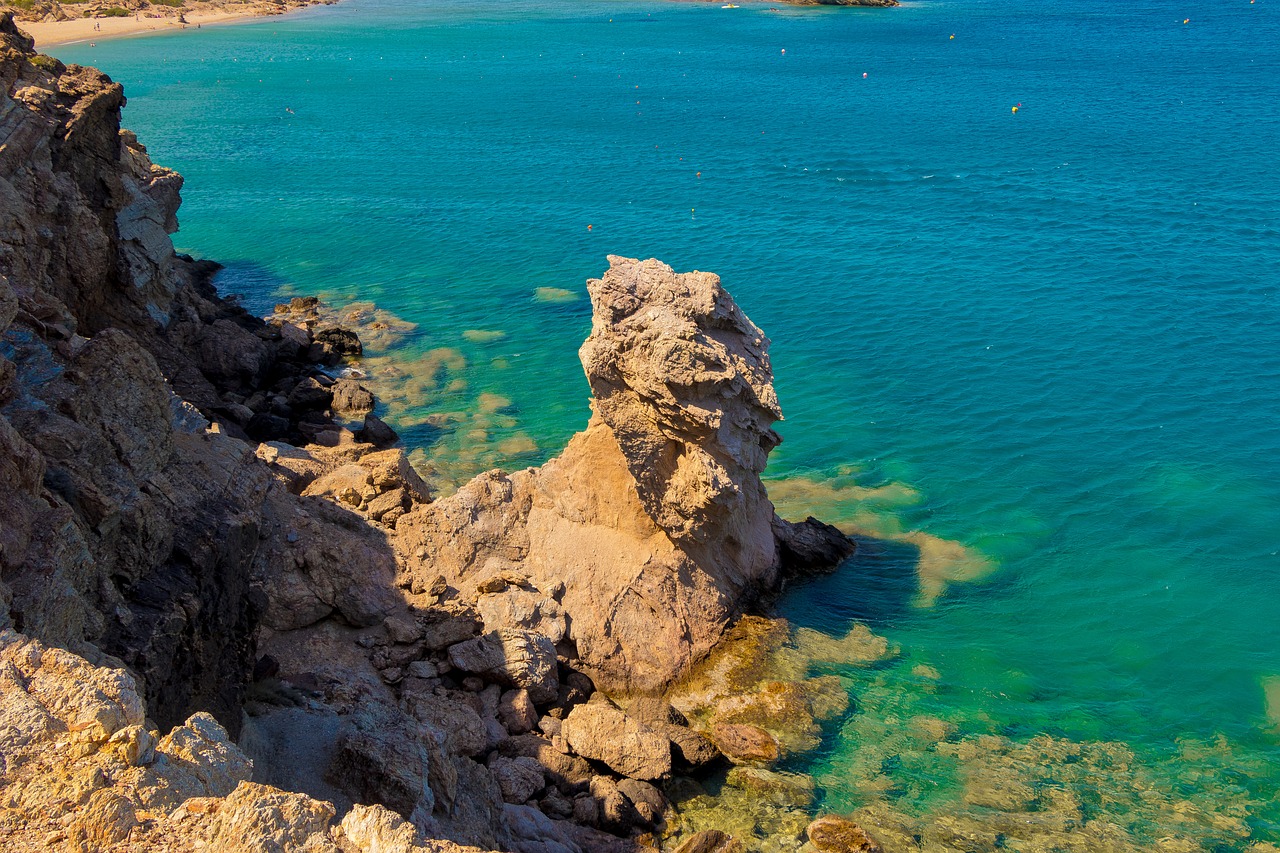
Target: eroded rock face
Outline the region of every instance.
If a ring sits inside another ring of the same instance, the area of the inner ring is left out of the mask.
[[[409,512],[399,520],[397,545],[416,585],[441,574],[467,598],[491,594],[490,577],[514,567],[529,580],[528,602],[484,603],[483,612],[527,612],[524,624],[558,642],[559,613],[564,613],[568,646],[600,687],[613,695],[660,692],[713,646],[731,617],[759,592],[775,584],[782,562],[775,527],[792,543],[784,554],[848,556],[837,546],[824,549],[822,531],[798,538],[788,523],[777,521],[759,475],[779,438],[771,425],[782,416],[772,384],[767,339],[734,302],[715,275],[699,272],[679,274],[660,262],[610,257],[610,269],[602,278],[588,282],[594,308],[592,333],[579,352],[594,396],[592,419],[559,456],[537,470],[481,475],[450,498]],[[533,605],[556,589],[558,606]]]
[[[659,261],[637,261],[614,256],[605,277],[588,282],[594,311],[592,332],[579,353],[594,396],[595,420],[606,425],[617,443],[647,515],[702,566],[712,562],[708,548],[727,552],[715,562],[729,584],[741,588],[769,577],[777,562],[770,524],[774,513],[759,479],[769,453],[781,440],[771,425],[783,416],[773,386],[767,338],[744,314],[713,273],[678,274]]]

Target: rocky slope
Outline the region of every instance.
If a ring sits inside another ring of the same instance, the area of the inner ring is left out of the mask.
[[[173,254],[180,176],[154,165],[133,136],[119,127],[122,89],[99,72],[39,56],[8,16],[0,16],[0,480],[0,722],[0,848],[402,851],[492,849],[535,852],[634,849],[678,828],[659,782],[724,761],[769,762],[735,745],[753,732],[694,721],[656,697],[708,653],[732,618],[788,571],[833,564],[853,545],[815,520],[796,526],[776,519],[759,480],[779,416],[763,337],[710,274],[677,275],[659,262],[618,259],[590,286],[597,317],[582,357],[596,399],[593,419],[561,456],[536,471],[488,473],[438,504],[373,411],[373,396],[344,374],[342,360],[361,354],[356,333],[328,326],[315,300],[297,300],[269,324],[218,298],[208,280],[215,267]],[[731,838],[710,831],[685,838],[688,850],[732,849]]]

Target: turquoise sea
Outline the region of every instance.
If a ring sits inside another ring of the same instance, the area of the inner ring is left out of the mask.
[[[575,353],[591,322],[583,282],[607,268],[606,254],[657,257],[679,269],[714,270],[771,340],[785,439],[768,472],[780,510],[816,514],[873,538],[840,573],[792,590],[779,606],[796,623],[839,635],[861,621],[902,648],[899,661],[872,670],[833,666],[855,700],[816,753],[794,763],[819,782],[817,810],[884,809],[914,821],[945,812],[994,819],[1005,806],[973,790],[983,772],[1027,787],[1021,813],[1051,815],[1059,790],[1073,798],[1077,825],[1103,815],[1138,849],[1227,851],[1280,840],[1280,686],[1268,715],[1266,687],[1280,677],[1280,35],[1280,1],[919,0],[889,11],[587,0],[344,0],[340,5],[247,24],[53,49],[58,58],[99,66],[127,87],[126,125],[186,180],[179,248],[228,263],[219,284],[262,312],[291,292],[373,304],[418,326],[368,361],[381,395],[422,465],[445,489],[490,465],[523,466],[549,459],[586,420],[588,394]],[[1011,829],[942,849],[1124,849],[1070,835],[1027,841]],[[990,734],[1004,745],[974,757],[903,735],[920,717],[941,720],[951,744]],[[1049,735],[1055,742],[1111,743],[1101,758],[1029,757]]]

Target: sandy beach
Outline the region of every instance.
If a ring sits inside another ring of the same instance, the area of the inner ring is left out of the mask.
[[[181,17],[177,14],[149,17],[144,13],[138,16],[118,17],[77,18],[60,21],[18,21],[18,26],[34,38],[37,48],[42,51],[55,46],[164,32],[193,31],[204,26],[230,23],[283,14],[281,7],[271,3],[236,4],[234,8],[213,4],[194,10],[182,10]],[[317,3],[301,2],[286,7],[286,11],[294,11]]]

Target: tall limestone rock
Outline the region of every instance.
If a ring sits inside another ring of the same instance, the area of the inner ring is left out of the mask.
[[[677,273],[663,263],[612,257],[604,277],[587,282],[594,308],[592,333],[579,352],[594,396],[592,419],[559,456],[538,469],[482,474],[447,500],[419,508],[399,521],[397,543],[419,584],[441,575],[465,597],[478,596],[481,612],[511,613],[516,608],[495,603],[503,597],[523,600],[529,628],[545,631],[546,613],[564,613],[570,649],[562,645],[607,693],[658,693],[710,649],[731,617],[757,593],[775,584],[780,569],[778,534],[792,528],[777,520],[759,476],[780,438],[771,425],[782,416],[772,384],[767,338],[744,314],[713,273]]]

